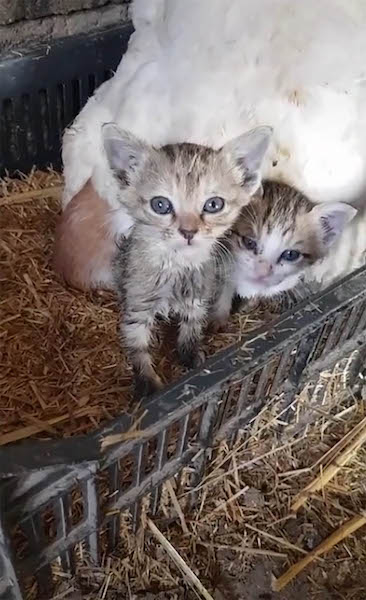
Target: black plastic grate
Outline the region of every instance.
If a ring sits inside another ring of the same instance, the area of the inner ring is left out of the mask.
[[[10,57],[2,62],[0,68],[0,177],[7,171],[11,173],[18,171],[27,172],[35,165],[40,168],[45,168],[51,164],[57,169],[61,164],[60,152],[63,131],[73,120],[97,87],[112,76],[120,61],[122,55],[126,50],[129,38],[133,30],[132,24],[91,35],[77,36],[54,42],[52,45],[45,45],[23,56]]]

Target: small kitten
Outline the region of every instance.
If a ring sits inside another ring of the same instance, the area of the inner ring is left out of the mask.
[[[157,314],[167,317],[177,315],[180,319],[178,349],[182,362],[189,367],[198,365],[200,361],[199,345],[204,325],[211,307],[216,306],[215,313],[211,312],[210,318],[220,318],[220,297],[223,287],[220,282],[229,263],[219,253],[227,251],[220,241],[238,216],[240,211],[260,185],[260,167],[267,148],[272,130],[266,127],[259,127],[231,141],[219,150],[187,143],[166,146],[159,149],[150,147],[128,133],[120,131],[114,124],[106,124],[103,128],[104,145],[109,163],[121,186],[120,201],[132,218],[135,224],[115,262],[114,276],[121,303],[121,336],[125,343],[137,377],[137,392],[145,395],[161,388],[161,381],[154,369],[149,347]]]
[[[244,298],[270,297],[294,288],[301,282],[308,284],[318,284],[321,288],[362,264],[364,260],[364,254],[359,251],[357,257],[348,245],[355,233],[357,219],[352,221],[358,211],[347,203],[335,202],[315,204],[299,191],[287,185],[268,181],[263,184],[262,193],[256,195],[242,211],[233,229],[231,247],[234,257],[234,271],[231,291]],[[366,246],[364,233],[361,242],[363,252]]]

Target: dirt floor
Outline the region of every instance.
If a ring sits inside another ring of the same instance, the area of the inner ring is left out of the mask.
[[[275,565],[267,560],[263,560],[256,563],[245,577],[241,576],[234,577],[229,575],[222,576],[222,582],[218,583],[214,595],[214,600],[295,600],[308,600],[311,596],[314,590],[312,585],[304,575],[286,590],[276,593],[271,591],[271,586]],[[333,600],[334,596],[326,590],[322,590],[321,596],[318,597],[323,600]]]
[[[313,591],[311,583],[308,582],[305,576],[302,577],[287,590],[279,593],[275,593],[271,591],[271,584],[274,566],[270,561],[262,560],[258,560],[245,576],[239,572],[235,577],[230,574],[219,574],[218,580],[215,588],[212,593],[213,600],[309,600],[312,596]],[[138,594],[131,594],[129,600],[171,600],[174,598],[177,600],[190,600],[198,597],[187,588],[183,587],[167,594],[166,592],[150,592]],[[338,594],[336,595],[324,589],[319,594],[319,600],[335,600],[343,597]],[[82,593],[75,591],[67,595],[68,600],[84,600]],[[122,600],[123,596],[117,592],[113,592],[112,595],[108,595],[109,600]],[[68,586],[64,586],[65,592]],[[96,600],[98,596],[94,596]]]

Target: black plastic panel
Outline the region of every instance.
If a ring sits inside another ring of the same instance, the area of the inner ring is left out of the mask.
[[[92,34],[76,36],[57,41],[49,45],[43,45],[35,50],[7,58],[0,62],[0,177],[6,172],[20,171],[26,174],[35,165],[39,168],[45,168],[51,164],[58,169],[61,164],[61,142],[63,131],[72,121],[98,86],[112,76],[127,48],[129,38],[133,30],[132,24]]]

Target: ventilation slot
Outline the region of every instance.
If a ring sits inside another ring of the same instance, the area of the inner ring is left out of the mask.
[[[96,88],[96,78],[95,74],[89,74],[88,79],[89,96],[93,95],[94,92]]]
[[[71,86],[72,84],[72,99],[73,113],[73,117],[74,117],[78,114],[80,110],[82,105],[81,102],[81,84],[80,80],[73,80]]]
[[[49,104],[47,92],[45,89],[41,89],[38,94],[39,100],[39,104],[41,120],[41,131],[39,132],[42,137],[42,144],[44,149],[47,150],[49,149],[49,138],[50,134],[49,125]]]
[[[59,132],[62,132],[66,126],[65,117],[65,89],[63,84],[58,84],[56,88],[56,111],[58,128]]]
[[[104,71],[104,81],[106,81],[110,79],[114,76],[115,72],[113,70],[109,69]]]
[[[24,145],[26,148],[26,152],[31,158],[36,157],[37,148],[36,137],[34,129],[32,125],[33,121],[32,117],[30,96],[26,94],[22,96],[22,106],[24,129],[23,131],[24,135]]]
[[[3,143],[6,145],[5,150],[5,154],[10,155],[12,160],[20,160],[20,154],[18,145],[17,132],[16,134],[18,125],[16,123],[14,111],[14,105],[11,99],[5,99],[3,103],[2,114],[2,134],[1,136],[4,141]]]

